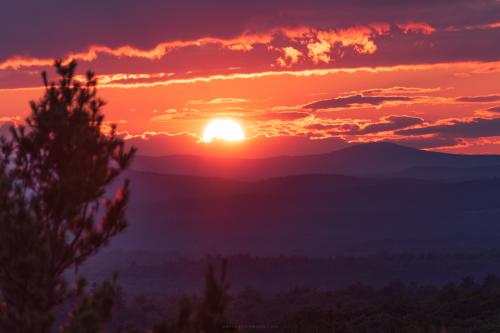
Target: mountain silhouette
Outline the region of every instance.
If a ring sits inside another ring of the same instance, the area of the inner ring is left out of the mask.
[[[500,235],[500,179],[485,179],[447,182],[399,178],[384,179],[337,175],[310,174],[248,181],[180,175],[168,175],[133,171],[125,175],[130,179],[133,193],[129,207],[130,226],[112,246],[126,250],[148,250],[158,252],[177,252],[198,255],[210,253],[249,253],[259,255],[295,254],[318,256],[365,252],[372,253],[380,251],[419,251],[470,248],[488,248],[495,245]]]
[[[227,158],[200,156],[177,155],[156,157],[138,156],[134,162],[133,169],[143,171],[167,174],[176,174],[251,180],[306,174],[337,174],[357,176],[398,177],[429,179],[474,179],[484,177],[494,177],[500,174],[500,156],[494,155],[462,155],[425,151],[385,142],[361,144],[324,154],[299,156],[283,156],[260,159]]]
[[[299,156],[284,156],[262,159],[245,159],[190,156],[138,157],[132,170],[125,175],[131,179],[132,195],[129,212],[130,227],[114,246],[124,249],[148,249],[161,252],[175,251],[191,254],[222,253],[247,253],[267,255],[294,254],[321,256],[349,252],[405,251],[496,247],[500,231],[500,155],[458,155],[424,151],[389,143],[368,143],[354,146],[326,154]]]

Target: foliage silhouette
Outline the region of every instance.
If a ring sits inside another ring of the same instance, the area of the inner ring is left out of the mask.
[[[230,305],[226,312],[225,317],[243,332],[256,333],[264,331],[275,332],[293,332],[358,333],[362,332],[377,333],[397,332],[406,333],[471,333],[500,332],[500,277],[483,273],[472,277],[450,279],[455,283],[443,283],[432,284],[396,281],[381,286],[359,283],[346,287],[332,289],[318,288],[298,288],[276,291],[269,291],[246,288],[234,293],[239,287],[233,289]],[[116,316],[123,318],[121,328],[125,322],[129,330],[118,331],[122,333],[142,333],[166,313],[173,318],[180,318],[175,313],[177,296],[151,297],[145,294],[130,299],[117,310]],[[232,265],[231,275],[235,281],[236,264],[233,257],[228,260]],[[281,267],[278,260],[285,260],[276,258],[270,265]],[[449,255],[435,254],[433,261],[442,256],[450,259]],[[244,270],[249,272],[255,267],[245,264]],[[182,332],[184,331],[165,330],[157,332]],[[471,256],[477,261],[478,253]],[[332,270],[335,279],[338,271]],[[285,274],[294,274],[287,269]],[[191,265],[190,259],[184,264]],[[469,260],[460,255],[461,260]],[[263,280],[269,281],[268,275]],[[490,252],[480,254],[486,256]],[[452,262],[450,267],[457,264]],[[189,312],[196,314],[195,310]]]
[[[78,281],[76,288],[70,288],[64,274],[70,268],[77,270],[80,265],[97,252],[126,227],[125,210],[129,196],[127,180],[111,199],[106,196],[106,190],[129,165],[136,149],[126,149],[123,140],[118,137],[114,125],[107,127],[102,110],[104,103],[97,95],[97,80],[92,72],[88,72],[84,83],[75,79],[76,61],[65,64],[56,60],[55,67],[60,77],[58,82],[49,83],[46,73],[42,73],[45,90],[43,98],[31,102],[31,113],[26,120],[26,125],[11,128],[11,138],[1,138],[0,181],[0,331],[12,333],[51,332],[54,325],[54,308],[64,303],[77,300],[78,304],[71,314],[70,321],[62,327],[64,332],[99,332],[110,315],[116,293],[116,282],[106,282],[91,292],[86,292],[84,278]]]
[[[179,302],[177,315],[172,319],[165,319],[157,324],[153,328],[152,333],[203,333],[238,332],[237,328],[230,324],[226,316],[229,300],[228,293],[229,285],[226,279],[227,275],[227,259],[222,259],[220,277],[217,279],[214,272],[214,267],[210,264],[207,270],[205,280],[205,288],[203,298],[197,308],[189,298],[185,297]]]

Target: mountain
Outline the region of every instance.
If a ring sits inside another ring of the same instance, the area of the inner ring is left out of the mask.
[[[447,181],[452,181],[499,178],[500,176],[500,165],[485,165],[487,166],[467,167],[448,167],[430,166],[414,167],[395,172],[383,174],[378,174],[377,177],[382,178],[408,178],[432,180]]]
[[[500,174],[500,156],[494,155],[459,155],[419,150],[390,143],[380,142],[362,144],[324,154],[299,156],[283,156],[261,159],[221,158],[217,157],[175,155],[158,157],[138,156],[133,165],[133,170],[168,174],[191,175],[209,177],[219,177],[244,180],[252,180],[306,174],[337,174],[357,176],[375,176],[384,178],[397,177],[402,177],[426,179],[473,179],[485,177],[495,177]]]
[[[497,247],[500,231],[500,156],[460,155],[423,151],[390,143],[372,143],[354,146],[326,154],[302,156],[285,156],[263,159],[243,159],[190,156],[138,157],[126,176],[131,179],[132,197],[129,208],[130,227],[114,246],[118,248],[194,254],[219,253],[244,253],[268,255],[293,254],[320,256],[347,253],[387,251],[425,251],[429,250]]]
[[[410,179],[388,179],[314,174],[248,181],[178,175],[168,175],[131,171],[126,176],[131,179],[132,195],[128,213],[130,227],[111,245],[118,249],[181,253],[203,255],[209,253],[248,253],[256,255],[271,255],[290,254],[320,256],[335,255],[341,253],[375,253],[381,251],[419,251],[488,248],[497,246],[500,233],[500,179],[494,179],[453,182],[439,182]]]

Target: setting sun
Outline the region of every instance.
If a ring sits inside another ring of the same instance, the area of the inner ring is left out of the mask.
[[[203,134],[203,141],[209,143],[216,139],[227,141],[240,141],[245,138],[244,133],[240,125],[236,121],[227,119],[215,119],[210,122],[206,127]]]

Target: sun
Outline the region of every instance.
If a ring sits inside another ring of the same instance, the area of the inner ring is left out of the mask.
[[[227,119],[214,119],[206,126],[203,135],[203,142],[209,143],[216,139],[227,141],[240,141],[244,140],[245,136],[242,128],[239,123],[233,120]]]

